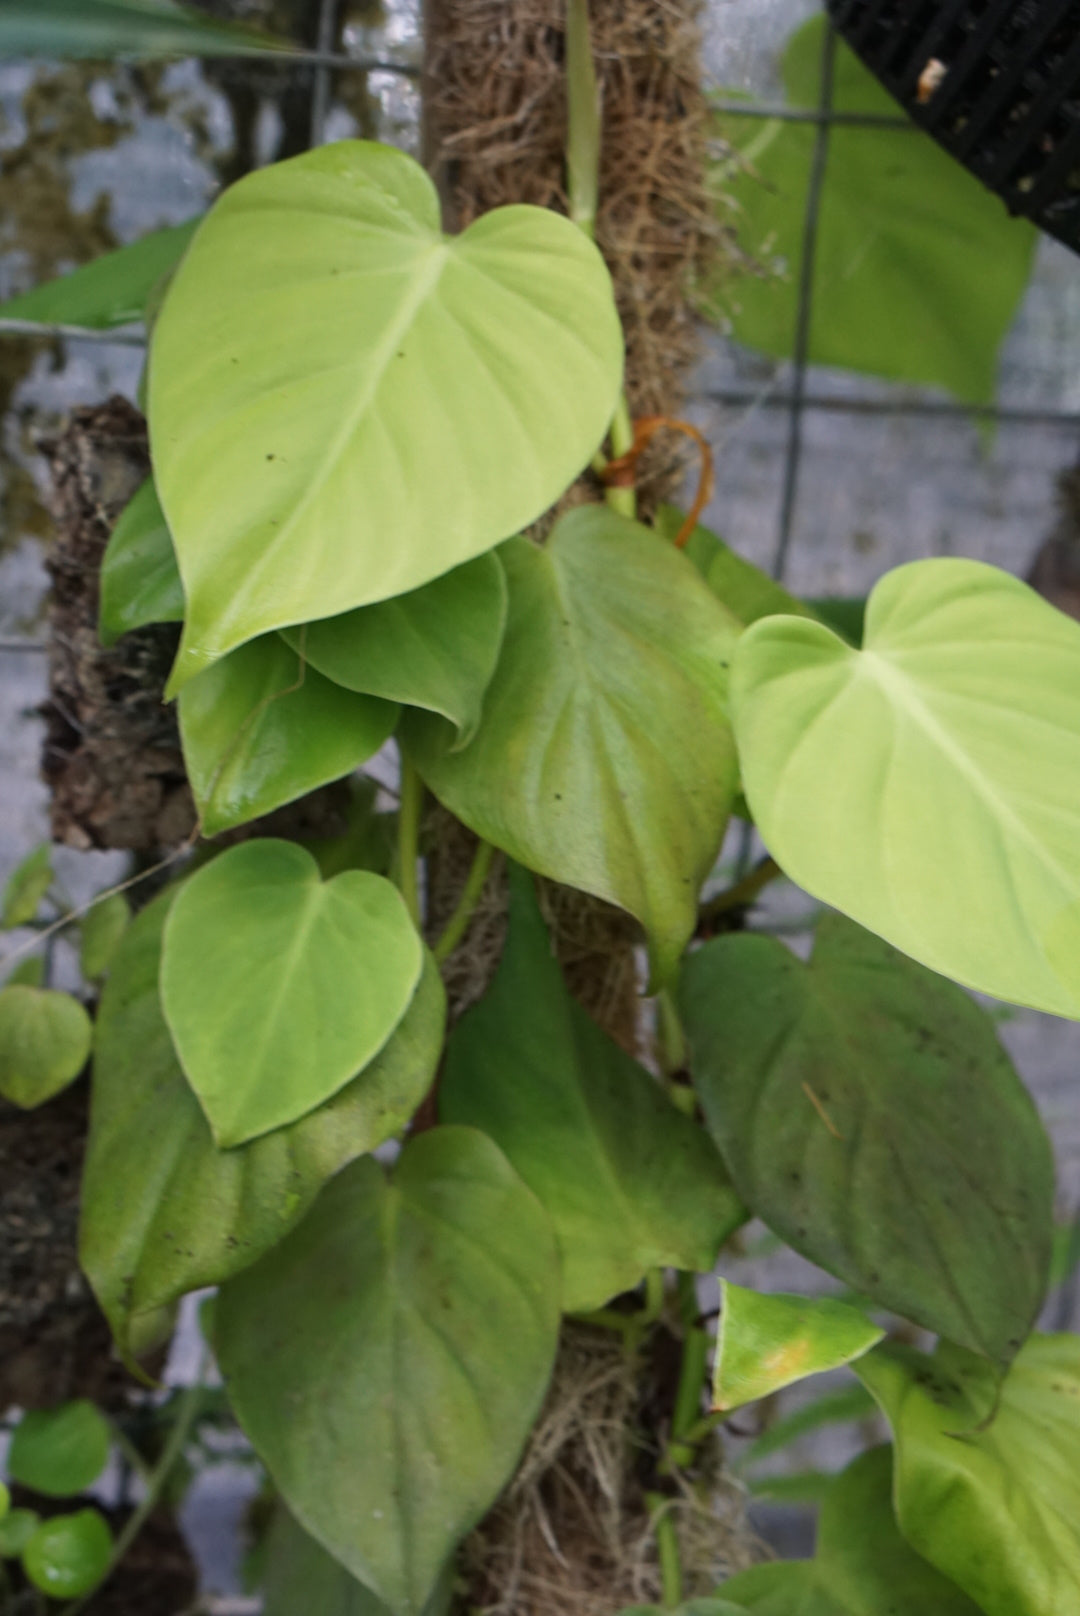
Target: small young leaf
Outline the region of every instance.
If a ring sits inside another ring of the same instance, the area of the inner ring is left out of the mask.
[[[441,1120],[478,1127],[492,1137],[550,1213],[563,1265],[563,1301],[566,1311],[589,1311],[639,1283],[647,1270],[661,1265],[708,1272],[721,1245],[745,1217],[714,1146],[701,1128],[672,1105],[653,1078],[597,1027],[567,992],[527,875],[517,868],[511,872],[510,926],[506,950],[487,997],[463,1019],[451,1037],[439,1093]]]
[[[895,1495],[899,1525],[912,1547],[964,1589],[987,1616],[1076,1616],[1080,1609],[1080,1338],[1072,1335],[1034,1336],[1026,1343],[999,1389],[990,1367],[961,1348],[944,1343],[932,1358],[896,1346],[878,1348],[855,1370],[880,1403],[893,1428],[897,1455]]]
[[[42,954],[24,957],[14,966],[5,982],[6,987],[21,985],[38,988],[43,986],[45,978],[45,960]]]
[[[693,529],[684,550],[718,600],[745,626],[764,616],[775,614],[793,614],[814,617],[814,612],[786,590],[766,573],[733,550],[717,535],[700,523]],[[663,504],[658,509],[655,520],[656,531],[669,542],[673,542],[684,522],[684,514],[673,505]]]
[[[182,621],[185,609],[183,590],[171,540],[152,478],[145,481],[124,509],[110,537],[100,568],[99,638],[104,646],[111,646],[122,634],[149,624]]]
[[[232,23],[221,22],[169,0],[5,0],[0,13],[0,57],[98,58],[123,57],[276,55],[291,48],[287,42]]]
[[[16,867],[7,880],[0,905],[0,925],[5,929],[14,929],[34,919],[40,905],[54,878],[51,843],[44,843],[33,849]]]
[[[1005,1363],[1030,1329],[1045,1292],[1053,1225],[1053,1162],[1042,1122],[985,1013],[959,988],[912,962],[840,916],[827,916],[818,927],[812,961],[806,966],[775,938],[745,934],[719,938],[689,958],[684,971],[681,998],[696,1084],[710,1126],[745,1203],[794,1248],[868,1298]]]
[[[541,1403],[555,1355],[559,1323],[557,1254],[546,1213],[490,1140],[472,1129],[439,1127],[416,1136],[406,1147],[389,1182],[371,1157],[352,1164],[331,1180],[300,1227],[261,1262],[221,1288],[216,1338],[234,1409],[292,1512],[304,1528],[381,1598],[396,1616],[419,1616],[457,1542],[483,1514],[511,1473]]]
[[[423,948],[400,894],[386,879],[350,870],[323,884],[314,859],[296,844],[266,838],[232,848],[199,871],[182,887],[165,923],[161,968],[162,1003],[181,1064],[202,1106],[219,1148],[234,1146],[295,1121],[333,1096],[380,1052],[406,1012],[423,968]]]
[[[107,973],[114,954],[131,920],[131,909],[122,893],[113,893],[97,900],[81,920],[80,971],[87,982],[96,981]]]
[[[868,602],[864,649],[856,652],[823,625],[786,617],[764,619],[747,630],[737,646],[730,690],[746,796],[768,848],[787,873],[816,897],[844,911],[924,963],[980,992],[1080,1019],[1080,635],[1080,626],[1010,575],[979,562],[944,558],[906,564],[882,578]]]
[[[113,1541],[109,1526],[97,1509],[87,1508],[70,1514],[60,1515],[42,1522],[27,1542],[22,1554],[22,1568],[34,1587],[56,1600],[67,1600],[79,1598],[91,1592],[103,1578],[112,1561]]]
[[[596,505],[563,516],[543,549],[517,538],[500,549],[510,588],[510,609],[502,656],[485,700],[480,730],[465,750],[451,751],[448,725],[423,713],[407,713],[402,730],[411,755],[432,791],[469,827],[529,868],[617,904],[640,920],[649,935],[656,984],[670,975],[696,924],[698,893],[719,849],[735,789],[735,758],[727,718],[726,673],[739,625],[709,592],[688,562],[647,529]]]
[[[394,729],[400,710],[392,703],[341,688],[310,667],[277,635],[266,635],[243,646],[216,663],[185,687],[179,701],[180,728],[185,761],[205,834],[209,837],[247,822],[351,772],[380,749]]]
[[[961,1589],[944,1577],[906,1543],[895,1522],[892,1505],[892,1452],[882,1445],[860,1456],[828,1484],[824,1495],[814,1560],[775,1563],[753,1567],[724,1583],[720,1591],[739,1611],[752,1611],[757,1616],[980,1616],[976,1607]]]
[[[885,1332],[857,1308],[833,1298],[761,1293],[721,1280],[722,1301],[714,1379],[713,1407],[728,1412],[809,1376],[844,1366],[862,1355],[883,1338]]]
[[[7,1511],[0,1521],[0,1558],[19,1558],[40,1523],[40,1515],[35,1511],[23,1508],[14,1508]]]
[[[227,191],[207,216],[170,288],[153,334],[149,411],[156,479],[183,575],[188,612],[173,692],[202,667],[263,632],[323,618],[407,593],[490,549],[546,511],[589,460],[607,429],[621,386],[623,343],[608,272],[595,246],[565,218],[537,206],[497,207],[453,239],[440,233],[437,190],[420,165],[401,151],[369,142],[343,141],[254,172]]]
[[[53,280],[0,304],[0,318],[104,330],[144,319],[147,301],[158,282],[178,265],[199,221],[194,220],[183,225],[163,228],[115,251],[102,256],[60,278]],[[7,55],[3,42],[8,10],[0,12],[0,55]],[[40,14],[40,5],[32,8]]]
[[[15,1429],[7,1459],[7,1469],[13,1480],[35,1492],[54,1497],[68,1497],[83,1492],[97,1480],[108,1462],[110,1443],[109,1425],[93,1403],[82,1398],[48,1410],[33,1410],[24,1414]]]
[[[0,989],[0,1096],[24,1109],[33,1109],[49,1100],[78,1077],[90,1053],[92,1025],[84,1007],[70,994],[18,984]]]
[[[115,957],[97,1018],[90,1126],[81,1197],[80,1260],[124,1354],[137,1356],[136,1331],[184,1293],[224,1281],[261,1257],[303,1218],[323,1183],[349,1161],[376,1148],[406,1125],[433,1081],[443,1041],[445,993],[429,955],[414,997],[388,1043],[363,1072],[328,1102],[291,1125],[232,1150],[217,1150],[200,1106],[179,1065],[161,1009],[158,985],[162,929],[178,889],[169,889],[136,919]]]
[[[458,728],[457,747],[466,744],[478,727],[484,694],[494,673],[507,621],[507,586],[497,553],[487,553],[408,594],[300,628],[282,630],[285,638],[319,672],[342,687],[441,714]]]

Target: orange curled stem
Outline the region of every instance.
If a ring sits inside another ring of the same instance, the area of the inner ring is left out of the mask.
[[[700,452],[700,469],[698,487],[694,501],[674,541],[676,548],[684,548],[713,492],[714,474],[712,454],[708,443],[700,431],[686,420],[664,416],[646,416],[634,421],[634,441],[629,451],[608,463],[601,477],[607,487],[633,488],[637,461],[658,430],[666,428],[680,433],[693,441]]]

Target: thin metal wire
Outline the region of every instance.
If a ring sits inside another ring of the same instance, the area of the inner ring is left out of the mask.
[[[112,330],[100,330],[59,323],[45,323],[9,318],[0,318],[0,337],[27,338],[59,338],[125,346],[143,347],[146,343],[145,334],[129,328],[119,328]]]
[[[832,127],[850,127],[883,129],[892,131],[921,132],[912,120],[903,116],[829,110],[792,108],[782,103],[747,102],[715,97],[709,99],[712,111],[732,116],[794,123],[827,124]]]
[[[47,652],[48,646],[43,642],[24,640],[0,640],[0,652],[41,654]]]
[[[898,398],[894,400],[842,398],[803,392],[802,411],[877,416],[908,415],[922,418],[975,419],[1005,423],[1080,426],[1080,411],[1048,408],[967,404],[955,402]],[[733,387],[710,389],[696,396],[699,400],[726,406],[791,410],[794,402],[792,393],[745,389]]]
[[[332,69],[322,60],[316,67],[314,75],[309,145],[313,148],[322,144],[325,137],[325,129],[330,103]],[[321,57],[332,56],[339,4],[339,0],[322,0],[319,16],[317,36],[317,54]]]

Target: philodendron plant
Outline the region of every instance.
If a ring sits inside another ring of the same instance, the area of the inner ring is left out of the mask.
[[[183,1294],[218,1285],[213,1338],[235,1410],[308,1546],[362,1586],[360,1609],[413,1616],[443,1608],[456,1547],[509,1480],[546,1393],[563,1314],[592,1314],[643,1286],[654,1306],[664,1270],[703,1274],[751,1214],[846,1287],[843,1301],[725,1291],[713,1399],[723,1413],[809,1374],[852,1362],[894,1433],[829,1492],[815,1560],[745,1572],[685,1611],[1070,1616],[1080,1614],[1080,1340],[1032,1333],[1049,1282],[1054,1179],[1048,1139],[988,1015],[965,989],[1080,1020],[1080,628],[1010,576],[973,560],[927,560],[896,569],[872,593],[858,646],[670,509],[644,525],[625,486],[563,514],[541,543],[527,533],[577,478],[632,451],[613,286],[590,234],[597,155],[589,150],[589,63],[572,49],[571,219],[528,206],[501,207],[449,238],[431,181],[412,157],[368,141],[333,144],[241,179],[189,236],[154,323],[146,391],[154,475],[121,518],[103,565],[102,634],[108,640],[151,620],[184,622],[171,685],[202,830],[209,839],[362,767],[394,736],[402,767],[394,837],[361,791],[351,835],[329,846],[256,839],[203,859],[139,914],[112,953],[95,1031],[92,1116],[83,1195],[82,1261],[129,1361],[165,1335]],[[533,889],[537,874],[611,902],[640,922],[670,1076],[682,1033],[699,1108],[612,1042],[566,992]],[[779,869],[828,907],[809,960],[762,934],[707,935],[700,899],[735,809],[751,816]],[[464,933],[496,850],[509,862],[509,940],[488,994],[446,1038],[441,965]],[[425,940],[420,822],[428,792],[480,838],[460,907],[432,949]],[[704,1332],[691,1327],[665,1487],[693,1460],[703,1421]],[[897,1344],[896,1317],[940,1338],[932,1351]],[[680,1607],[678,1564],[663,1557],[666,1609]]]

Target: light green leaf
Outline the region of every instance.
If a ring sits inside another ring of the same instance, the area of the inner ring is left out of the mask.
[[[385,878],[350,870],[323,884],[313,857],[293,843],[263,838],[230,849],[192,876],[180,891],[165,924],[160,978],[164,1012],[182,1067],[200,1101],[219,1148],[234,1146],[297,1120],[333,1096],[379,1053],[404,1015],[421,974],[424,950],[399,893]]]
[[[80,968],[83,978],[89,982],[95,981],[107,973],[116,950],[131,920],[130,906],[122,893],[112,893],[98,899],[80,920]]]
[[[324,1182],[349,1161],[376,1148],[405,1126],[434,1080],[445,1024],[445,993],[429,955],[414,998],[387,1044],[364,1071],[330,1100],[295,1123],[233,1150],[217,1150],[201,1109],[177,1061],[160,1003],[158,984],[162,930],[177,889],[170,889],[137,918],[118,951],[103,995],[96,1026],[90,1127],[81,1198],[80,1260],[123,1351],[133,1357],[139,1323],[190,1291],[222,1282],[262,1256],[302,1219]]]
[[[402,730],[411,755],[432,791],[475,832],[533,870],[611,901],[640,919],[650,938],[655,982],[669,976],[696,924],[698,893],[719,849],[735,789],[735,759],[726,716],[726,670],[739,627],[704,586],[689,562],[646,529],[599,506],[587,506],[563,516],[543,550],[519,537],[500,550],[510,589],[509,619],[500,662],[485,700],[481,729],[465,750],[450,752],[450,727],[426,714],[407,713]]]
[[[151,623],[182,621],[185,608],[183,591],[171,539],[152,479],[147,479],[125,507],[106,546],[100,575],[99,639],[109,647],[123,634]]]
[[[408,594],[300,628],[282,631],[288,643],[305,654],[310,665],[344,688],[439,713],[458,727],[458,747],[470,741],[479,723],[483,697],[495,670],[506,622],[507,588],[499,556],[489,552]]]
[[[819,211],[809,352],[811,363],[839,366],[903,381],[947,388],[965,402],[989,404],[995,395],[999,351],[1029,280],[1038,233],[1027,221],[1010,220],[1000,201],[929,137],[915,130],[833,126]],[[734,289],[718,287],[710,299],[713,312],[730,321],[737,339],[777,358],[793,356],[806,206],[816,135],[814,124],[751,119],[725,122],[724,131],[750,164],[722,178],[726,222],[735,218],[743,247],[781,273],[741,279]],[[834,67],[833,108],[839,112],[899,117],[902,111],[846,46],[838,42]],[[792,35],[781,67],[790,104],[818,108],[824,16],[818,15]]]
[[[101,256],[66,275],[43,284],[0,305],[0,318],[105,330],[144,319],[148,299],[159,281],[177,267],[199,221],[193,220],[182,225],[163,228],[117,250]],[[5,54],[4,37],[8,8],[0,13],[0,55]],[[40,16],[41,6],[26,6]]]
[[[306,1608],[316,1616],[389,1616],[388,1607],[300,1527],[285,1508],[278,1506],[268,1534],[264,1573],[260,1580],[266,1589],[263,1616],[295,1616]],[[423,1616],[446,1616],[452,1589],[452,1577],[445,1577],[424,1609]]]
[[[691,533],[685,547],[685,553],[699,571],[711,590],[741,624],[747,625],[763,616],[774,614],[794,614],[814,617],[815,613],[754,564],[746,560],[700,522]],[[655,530],[669,542],[674,542],[684,522],[684,514],[675,506],[663,503],[656,512]]]
[[[877,1349],[856,1370],[874,1394],[893,1427],[897,1453],[896,1504],[900,1528],[913,1547],[969,1593],[985,1616],[1076,1616],[1080,1609],[1080,1338],[1073,1335],[1034,1336],[1021,1351],[998,1393],[990,1367],[957,1347],[943,1343],[933,1358],[895,1347]]]
[[[909,1547],[896,1526],[891,1501],[892,1451],[883,1445],[861,1455],[830,1483],[824,1496],[814,1560],[771,1563],[744,1571],[722,1585],[721,1592],[740,1610],[754,1611],[759,1616],[980,1616],[970,1599]]]
[[[288,43],[234,24],[216,21],[202,13],[167,0],[5,0],[0,13],[0,57],[92,58],[277,54],[291,49]]]
[[[542,1400],[555,1355],[558,1329],[558,1258],[546,1214],[491,1141],[471,1128],[435,1128],[408,1143],[389,1182],[371,1157],[350,1165],[327,1185],[311,1213],[285,1243],[221,1290],[217,1324],[218,1353],[236,1412],[293,1514],[307,1531],[400,1616],[421,1612],[458,1540],[481,1517],[511,1473]]]
[[[527,875],[518,868],[511,872],[510,922],[507,948],[487,997],[465,1016],[452,1035],[438,1096],[443,1121],[473,1125],[491,1136],[544,1205],[552,1219],[562,1258],[564,1307],[568,1311],[590,1311],[640,1282],[647,1270],[661,1265],[708,1272],[722,1243],[746,1217],[714,1147],[700,1126],[675,1108],[651,1076],[609,1039],[568,994]]]
[[[392,703],[343,689],[312,669],[277,635],[266,635],[237,649],[198,676],[182,692],[179,703],[180,729],[185,761],[205,835],[212,836],[266,814],[324,784],[347,775],[381,748],[395,727],[400,709]]]
[[[842,1367],[870,1350],[886,1333],[857,1308],[830,1297],[809,1297],[780,1293],[764,1294],[721,1280],[722,1305],[713,1386],[713,1408],[730,1411],[811,1375]]]
[[[69,1497],[85,1491],[99,1478],[108,1461],[111,1441],[108,1423],[92,1402],[81,1398],[47,1410],[30,1410],[23,1415],[15,1429],[7,1457],[7,1471],[14,1481],[35,1492],[54,1497]]]
[[[262,632],[331,616],[411,591],[495,546],[546,510],[590,459],[611,420],[621,383],[622,338],[608,273],[596,248],[567,219],[541,208],[515,206],[487,212],[456,239],[441,235],[436,189],[421,167],[403,152],[368,142],[344,141],[253,173],[225,193],[202,225],[167,295],[153,337],[148,408],[156,476],[190,606],[173,689],[207,664]]]
[[[51,844],[45,843],[36,847],[24,857],[8,877],[0,904],[0,925],[5,929],[15,929],[33,920],[54,879]]]
[[[1053,1162],[1039,1116],[985,1013],[960,989],[904,958],[879,940],[835,914],[821,920],[810,965],[805,965],[775,938],[746,934],[719,938],[690,957],[684,970],[681,1000],[696,1085],[711,1129],[745,1203],[795,1249],[879,1304],[1004,1362],[1031,1328],[1045,1292],[1053,1224]]]
[[[0,989],[0,1096],[24,1109],[33,1109],[49,1100],[78,1077],[88,1059],[92,1033],[91,1022],[84,1007],[69,994],[16,983]]]
[[[69,1600],[87,1595],[96,1587],[108,1571],[113,1555],[113,1538],[109,1526],[97,1509],[87,1508],[68,1514],[63,1514],[41,1522],[25,1546],[22,1556],[23,1569],[32,1586],[56,1600]]]
[[[40,1523],[40,1517],[36,1511],[17,1507],[6,1512],[0,1522],[0,1558],[18,1558]]]
[[[976,561],[937,559],[903,565],[879,581],[868,602],[864,650],[854,651],[824,626],[787,618],[763,619],[739,641],[732,678],[732,703],[747,798],[770,852],[795,881],[930,967],[979,991],[1076,1019],[1080,1013],[1080,626],[1009,575]]]

